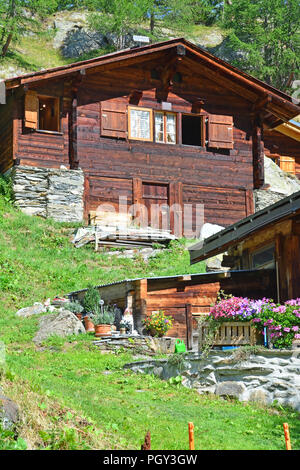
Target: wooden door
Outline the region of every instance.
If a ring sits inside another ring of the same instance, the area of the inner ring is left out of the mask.
[[[144,218],[144,223],[146,226],[146,218],[148,219],[148,225],[154,228],[168,230],[170,230],[169,196],[169,185],[165,184],[142,182],[142,203],[146,209],[145,214],[146,212],[147,217]]]

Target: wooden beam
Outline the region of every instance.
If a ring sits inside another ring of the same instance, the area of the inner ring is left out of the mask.
[[[192,308],[191,304],[187,304],[186,307],[186,331],[187,345],[187,349],[190,350],[193,348],[193,338],[192,313]]]
[[[230,79],[220,72],[217,67],[216,67],[211,64],[207,64],[204,59],[201,62],[202,67],[201,71],[194,71],[193,76],[195,77],[199,77],[199,80],[201,80],[201,75],[203,75],[210,80],[218,84],[220,88],[225,88],[231,91],[236,95],[245,100],[253,104],[257,98],[257,94],[235,83]],[[184,58],[184,62],[192,67],[198,64],[190,57],[188,56]]]
[[[261,188],[264,184],[264,157],[262,137],[262,124],[260,115],[256,115],[253,121],[252,146],[253,168],[253,180],[254,188],[257,189]]]

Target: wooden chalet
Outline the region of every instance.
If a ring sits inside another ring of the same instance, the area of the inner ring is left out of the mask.
[[[189,350],[198,347],[198,325],[197,318],[208,313],[212,304],[216,303],[220,289],[225,293],[240,296],[246,295],[250,291],[253,298],[263,297],[266,290],[275,295],[274,287],[276,283],[273,270],[258,271],[254,270],[244,270],[246,271],[217,272],[169,276],[129,279],[105,285],[97,286],[101,297],[106,304],[115,305],[123,312],[127,309],[133,314],[134,328],[141,334],[146,333],[143,326],[143,319],[155,312],[161,310],[174,318],[173,328],[166,335],[173,337],[183,339]],[[68,297],[74,300],[82,300],[87,289],[69,293]]]
[[[0,171],[5,172],[13,167],[55,168],[82,169],[84,173],[84,219],[101,204],[108,203],[118,210],[119,196],[127,199],[129,205],[141,203],[148,209],[153,204],[182,207],[189,203],[193,209],[185,222],[190,228],[196,217],[195,204],[204,204],[204,221],[227,226],[253,213],[252,190],[264,185],[264,134],[287,122],[300,113],[299,105],[288,95],[239,70],[184,39],[173,39],[165,42],[128,49],[87,60],[6,80],[6,104],[0,105]],[[185,236],[198,236],[189,229]],[[169,225],[174,228],[174,215]]]
[[[223,259],[223,265],[235,270],[255,269],[262,272],[271,270],[275,279],[276,295],[270,289],[265,289],[264,297],[269,297],[279,302],[300,297],[300,192],[297,192],[262,210],[228,227],[207,239],[201,244],[196,244],[189,248],[191,265],[221,253],[227,252]],[[251,286],[246,286],[247,296],[251,297]]]

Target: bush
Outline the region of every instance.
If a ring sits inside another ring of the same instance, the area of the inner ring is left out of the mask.
[[[83,312],[84,308],[78,301],[75,301],[68,303],[66,306],[67,309],[72,312],[76,314],[77,312],[78,314]]]
[[[92,286],[89,286],[83,300],[83,306],[86,313],[98,313],[100,310],[100,304],[101,298],[98,289]]]
[[[0,196],[2,196],[6,202],[12,202],[13,200],[13,188],[12,181],[11,177],[3,175],[0,175]]]
[[[100,312],[100,311],[94,315],[93,314],[92,320],[95,325],[110,324],[111,326],[114,322],[115,318],[114,311],[108,307],[104,307],[103,309],[104,310]]]

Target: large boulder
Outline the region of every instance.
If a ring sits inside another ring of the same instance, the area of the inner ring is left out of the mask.
[[[37,345],[41,343],[48,338],[53,335],[57,335],[63,337],[70,335],[75,334],[85,333],[85,329],[81,321],[71,312],[63,308],[59,308],[58,313],[54,313],[41,317],[39,321],[39,329],[35,336],[33,340]]]
[[[265,208],[296,192],[300,191],[300,182],[297,177],[284,171],[268,157],[264,157],[265,182],[268,188],[269,189],[259,189],[254,191],[255,211],[256,212]]]

